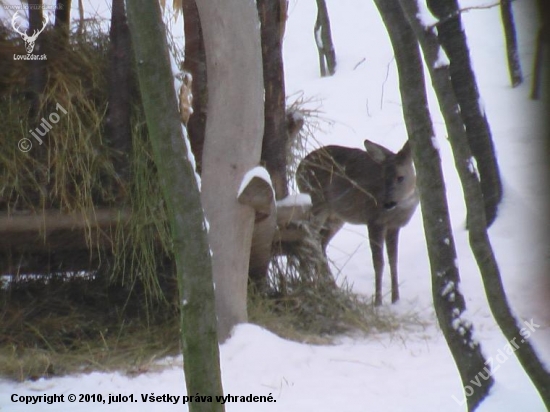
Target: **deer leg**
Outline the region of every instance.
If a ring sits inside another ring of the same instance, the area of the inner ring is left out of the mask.
[[[326,249],[330,241],[336,233],[340,230],[344,223],[343,221],[329,214],[323,221],[323,225],[317,226],[315,234],[318,235],[317,242],[318,240],[320,244],[322,253],[324,256],[324,264],[326,264],[326,272],[330,273],[327,256]]]
[[[384,226],[374,225],[368,225],[368,232],[373,264],[375,273],[375,306],[380,306],[382,303],[382,277],[384,265],[383,248],[386,229]]]
[[[323,251],[326,256],[326,245],[329,241],[325,242],[326,233],[329,232],[327,226],[330,220],[330,212],[328,209],[320,207],[316,208],[314,207],[311,212],[311,217],[310,221],[311,225],[311,230],[317,238],[318,242],[319,241]]]
[[[397,270],[398,252],[398,242],[399,228],[393,228],[387,230],[386,237],[386,245],[389,263],[390,267],[391,279],[392,301],[394,303],[399,300],[399,295],[398,274]]]
[[[329,217],[325,222],[323,227],[321,231],[321,236],[322,246],[326,255],[326,248],[328,244],[331,240],[342,227],[344,225],[344,221],[340,220],[339,218],[333,217]]]

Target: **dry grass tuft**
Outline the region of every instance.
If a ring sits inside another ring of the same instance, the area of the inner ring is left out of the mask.
[[[131,285],[138,283],[145,285],[149,301],[163,299],[162,288],[158,281],[158,272],[172,252],[165,208],[159,188],[156,169],[153,162],[135,75],[132,81],[132,152],[128,158],[131,175],[129,179],[123,178],[114,166],[127,156],[115,150],[112,142],[106,138],[105,126],[108,101],[107,76],[109,36],[102,31],[100,21],[89,20],[82,35],[72,34],[68,45],[56,40],[54,31],[44,32],[47,47],[46,82],[40,103],[38,119],[48,118],[51,113],[58,113],[59,121],[47,132],[41,145],[31,136],[30,131],[40,127],[41,122],[30,119],[31,106],[25,86],[29,73],[30,64],[16,72],[9,72],[18,77],[7,84],[0,82],[0,112],[5,113],[0,133],[3,149],[0,153],[0,212],[21,215],[38,213],[44,210],[57,210],[68,213],[85,213],[100,208],[131,211],[130,225],[119,225],[108,233],[94,231],[90,221],[85,222],[85,237],[90,256],[84,255],[73,270],[85,268],[93,253],[99,255],[98,259],[112,281]],[[34,146],[25,154],[18,149],[18,142],[26,137]],[[17,45],[21,38],[3,39],[3,44]],[[19,64],[18,60],[7,60],[6,66]]]
[[[26,276],[18,273],[0,278],[4,284],[0,289],[0,375],[20,380],[85,371],[122,369],[128,372],[144,370],[154,367],[154,360],[179,351],[178,316],[172,304],[176,290],[171,261],[171,243],[164,203],[161,196],[135,77],[132,89],[132,151],[130,155],[117,152],[105,134],[108,94],[106,78],[109,40],[100,20],[89,19],[82,34],[72,33],[67,46],[56,39],[54,30],[42,33],[48,60],[44,67],[46,83],[40,101],[38,119],[57,113],[60,119],[46,134],[41,145],[29,134],[40,124],[30,118],[31,106],[26,86],[31,66],[10,58],[2,62],[0,77],[0,107],[3,123],[0,133],[0,213],[23,216],[50,210],[75,213],[99,209],[131,210],[129,225],[118,225],[107,232],[94,231],[86,221],[85,239],[89,253],[81,253],[72,273],[60,273],[44,264],[44,270]],[[0,53],[6,48],[22,46],[20,36],[14,36],[8,22],[0,22]],[[117,173],[115,164],[127,156],[132,176],[128,180]],[[11,250],[1,250],[0,259],[4,271],[7,261],[24,262],[27,257],[13,256]],[[31,139],[33,146],[26,154],[18,149],[18,142],[23,138]],[[77,272],[83,267],[90,267],[90,273]],[[36,237],[38,243],[45,234],[43,229]],[[91,268],[92,255],[99,264]]]
[[[299,119],[303,121],[303,126],[296,135],[291,135],[287,145],[287,179],[289,182],[291,191],[297,191],[295,180],[296,170],[301,160],[306,156],[308,147],[308,142],[317,142],[316,135],[321,131],[330,126],[333,122],[325,116],[321,108],[321,103],[318,99],[304,96],[303,92],[299,92],[287,97],[287,114],[291,114]]]
[[[0,321],[7,332],[0,334],[0,375],[16,380],[33,379],[99,370],[103,371],[120,370],[131,374],[156,368],[154,360],[179,353],[179,323],[176,309],[162,305],[146,308],[142,307],[143,292],[136,291],[129,300],[129,293],[123,286],[107,285],[99,276],[77,273],[70,275],[53,275],[47,278],[28,277],[12,281],[0,290]]]
[[[389,333],[399,335],[404,328],[426,326],[415,313],[399,315],[390,310],[375,307],[369,299],[355,294],[347,284],[337,286],[330,269],[330,265],[322,250],[320,241],[310,229],[308,223],[304,222],[302,228],[306,235],[303,241],[282,244],[272,259],[269,270],[269,286],[266,294],[260,295],[252,290],[249,294],[249,315],[252,322],[257,323],[285,338],[300,341],[314,343],[329,343],[341,335]]]

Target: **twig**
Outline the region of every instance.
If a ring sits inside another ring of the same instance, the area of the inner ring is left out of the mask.
[[[473,6],[463,8],[456,11],[438,20],[438,22],[434,24],[427,27],[427,29],[431,30],[441,24],[462,14],[463,13],[468,12],[472,10],[480,10],[489,9],[500,6],[502,4],[498,1],[497,3],[485,5]]]
[[[362,64],[362,63],[366,61],[366,58],[364,58],[358,62],[354,67],[353,70],[356,70],[358,66]]]
[[[395,56],[393,56],[389,63],[388,61],[387,67],[385,80],[383,81],[381,93],[380,106],[381,111],[383,107],[384,89],[385,85],[388,79],[389,75],[390,66],[393,62],[395,58]]]

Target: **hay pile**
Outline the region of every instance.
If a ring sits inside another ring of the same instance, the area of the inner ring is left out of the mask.
[[[158,183],[136,80],[132,79],[131,152],[129,156],[116,151],[106,137],[105,128],[108,100],[107,79],[109,37],[100,27],[100,21],[89,20],[82,34],[71,33],[68,45],[59,40],[53,29],[42,33],[47,61],[42,66],[46,81],[40,101],[37,120],[33,119],[28,79],[34,66],[27,61],[14,60],[11,53],[25,54],[22,39],[10,28],[10,22],[0,22],[0,54],[9,51],[0,68],[0,111],[3,123],[0,133],[0,216],[30,216],[56,210],[64,214],[79,213],[86,219],[100,209],[129,212],[130,220],[96,231],[91,221],[83,222],[84,232],[62,232],[63,247],[68,250],[61,259],[68,258],[62,270],[51,264],[61,254],[44,242],[44,228],[34,234],[14,232],[0,235],[0,374],[16,379],[34,378],[94,369],[105,370],[122,368],[130,372],[148,369],[153,360],[168,353],[177,353],[179,348],[177,313],[172,302],[177,290],[173,273],[170,238],[165,208]],[[32,134],[53,112],[55,121],[39,143]],[[120,176],[115,166],[126,160],[130,171],[130,179]],[[33,144],[29,151],[21,150],[21,139],[27,139]],[[47,250],[34,261],[34,266],[25,266],[36,257],[36,250]],[[70,250],[82,242],[84,249]]]
[[[23,276],[0,291],[0,323],[2,330],[0,334],[0,375],[15,380],[35,379],[84,372],[121,370],[131,374],[157,369],[154,360],[179,353],[179,325],[175,308],[168,310],[164,304],[145,308],[139,303],[146,300],[143,290],[134,290],[133,297],[129,300],[127,290],[111,285],[106,285],[104,279],[85,273],[71,273],[41,277]]]
[[[5,72],[10,74],[9,83],[0,77],[0,109],[4,122],[0,132],[3,149],[0,155],[0,213],[19,216],[53,210],[69,213],[81,213],[84,218],[99,209],[130,211],[131,217],[128,224],[113,225],[109,232],[93,230],[93,222],[85,222],[86,246],[100,267],[87,264],[91,257],[83,255],[80,262],[75,261],[75,267],[64,267],[64,271],[107,268],[112,281],[128,285],[142,283],[152,299],[163,296],[158,280],[158,272],[170,255],[170,240],[165,209],[157,180],[136,81],[132,81],[132,152],[128,158],[131,179],[126,179],[117,172],[115,164],[126,158],[126,154],[117,152],[105,136],[105,124],[108,101],[106,75],[108,63],[108,35],[99,29],[99,23],[91,21],[82,35],[72,35],[66,48],[57,40],[55,31],[43,32],[46,44],[55,45],[45,49],[48,59],[44,66],[46,83],[40,102],[38,119],[48,119],[55,113],[59,119],[41,139],[41,145],[34,137],[36,128],[43,132],[43,121],[30,119],[31,106],[27,83],[32,65],[8,58],[4,63]],[[1,44],[16,47],[21,43],[21,38],[3,38]],[[28,139],[33,147],[27,152],[21,151],[21,139]],[[9,250],[2,250],[0,256],[4,264],[11,259]],[[34,274],[48,275],[52,268],[44,268],[45,273],[32,270]],[[24,273],[26,267],[22,266],[19,270]],[[72,241],[69,233],[67,243]]]

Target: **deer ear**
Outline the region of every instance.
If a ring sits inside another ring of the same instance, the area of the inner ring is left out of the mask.
[[[402,161],[411,159],[412,158],[412,154],[410,144],[408,139],[402,148],[397,154],[396,156]]]
[[[373,142],[369,140],[365,140],[364,145],[368,155],[372,158],[375,162],[380,163],[384,162],[389,156],[394,154],[392,152],[384,147]]]

